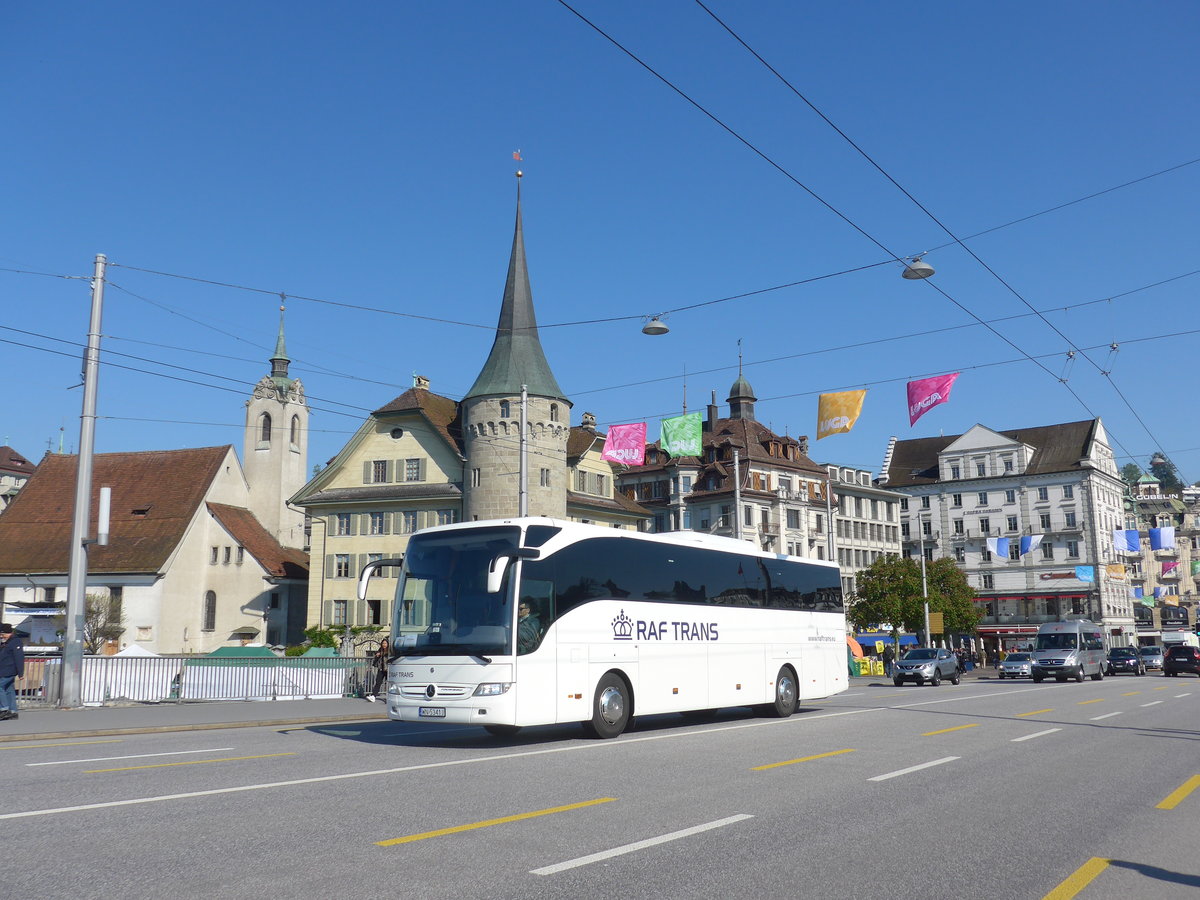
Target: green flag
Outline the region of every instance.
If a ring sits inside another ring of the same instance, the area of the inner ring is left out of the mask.
[[[702,421],[700,412],[694,412],[661,420],[661,446],[670,456],[700,456],[702,452]]]

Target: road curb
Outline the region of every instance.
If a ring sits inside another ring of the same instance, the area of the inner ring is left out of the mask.
[[[238,722],[202,723],[80,730],[0,735],[0,744],[18,742],[67,739],[68,738],[110,736],[213,730],[236,728],[326,724],[367,721],[386,722],[388,718],[375,715],[347,715],[327,717],[309,717]]]

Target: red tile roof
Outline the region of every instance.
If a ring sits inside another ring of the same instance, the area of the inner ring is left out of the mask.
[[[231,447],[224,446],[170,451],[99,454],[94,457],[92,499],[93,523],[101,485],[113,489],[109,545],[89,547],[87,568],[94,573],[159,572],[178,545]],[[0,517],[0,574],[62,573],[68,571],[78,456],[49,453]]]
[[[435,394],[425,388],[410,388],[386,405],[374,411],[371,415],[380,416],[394,413],[417,412],[428,420],[435,431],[441,435],[448,445],[461,454],[463,450],[461,438],[461,423],[458,403],[451,399]]]
[[[308,555],[299,550],[282,547],[274,537],[264,528],[251,511],[246,508],[208,502],[207,508],[232,537],[267,570],[268,574],[275,577],[304,579],[308,577]]]

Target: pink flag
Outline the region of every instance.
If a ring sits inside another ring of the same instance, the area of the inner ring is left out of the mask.
[[[1172,562],[1162,562],[1162,574],[1166,575],[1171,572],[1179,566],[1179,561],[1174,561]]]
[[[613,425],[609,429],[601,456],[606,460],[614,463],[628,465],[644,465],[644,459],[647,425],[643,423]]]
[[[926,412],[933,407],[949,400],[952,387],[960,372],[908,382],[907,386],[908,408],[910,419],[910,427]]]

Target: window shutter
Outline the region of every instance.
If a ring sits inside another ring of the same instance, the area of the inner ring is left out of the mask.
[[[391,534],[391,529],[392,517],[391,513],[385,512],[382,515],[383,520],[382,531],[383,534],[387,535]]]
[[[354,607],[355,615],[353,624],[360,625],[369,625],[367,613],[367,604],[365,600],[354,602]]]
[[[401,484],[405,479],[405,467],[403,459],[397,459],[393,461],[394,465],[393,471],[394,473],[394,481]]]
[[[370,460],[363,462],[363,483],[367,484],[371,483],[372,469],[372,464]]]
[[[392,460],[385,460],[385,481],[389,483],[393,481],[394,465]]]
[[[358,516],[354,514],[349,514],[349,532],[351,536],[358,534]]]
[[[335,577],[335,558],[333,554],[326,554],[326,567],[325,576],[327,579]]]
[[[418,481],[426,481],[426,465],[427,461],[424,457],[419,460],[419,466]]]
[[[326,628],[331,627],[333,623],[333,600],[327,600],[324,604],[324,610],[323,621]]]

